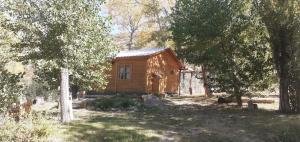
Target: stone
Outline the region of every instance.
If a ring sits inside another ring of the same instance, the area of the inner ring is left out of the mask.
[[[142,95],[142,100],[145,106],[150,107],[163,107],[164,105],[164,104],[160,98],[156,96],[152,95]]]
[[[229,96],[227,97],[218,97],[218,104],[230,103],[234,102],[234,97],[233,96]]]
[[[87,108],[87,104],[88,100],[87,99],[84,99],[80,100],[73,100],[73,103],[72,104],[74,109],[80,109]]]

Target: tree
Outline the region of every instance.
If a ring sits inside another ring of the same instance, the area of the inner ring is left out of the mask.
[[[137,48],[154,47],[172,47],[173,43],[170,37],[170,31],[168,31],[170,24],[170,20],[169,15],[171,11],[171,7],[173,6],[174,0],[131,0],[127,1],[117,0],[111,0],[107,2],[106,6],[108,10],[108,14],[112,16],[113,22],[117,32],[115,36],[117,41],[120,42],[120,46],[127,45],[129,49]]]
[[[131,50],[135,45],[135,40],[136,34],[142,25],[143,24],[144,16],[141,9],[136,1],[134,0],[125,1],[121,0],[110,0],[106,5],[108,9],[109,14],[113,17],[113,21],[116,27],[122,30],[125,30],[125,33],[128,33],[128,40],[127,45],[129,50]]]
[[[11,109],[12,104],[17,102],[18,98],[22,95],[22,85],[19,84],[23,74],[21,73],[17,74],[13,74],[7,71],[4,67],[5,64],[7,63],[5,59],[2,58],[7,55],[3,55],[3,49],[0,49],[0,51],[2,51],[0,55],[0,114],[7,113],[10,107]]]
[[[113,55],[114,47],[111,42],[107,25],[107,20],[100,16],[100,7],[103,1],[94,0],[88,1],[82,0],[78,1],[66,0],[49,0],[45,1],[23,0],[12,1],[4,1],[5,7],[3,12],[10,15],[10,20],[6,22],[6,27],[17,33],[18,37],[21,41],[13,46],[16,52],[21,53],[19,59],[25,62],[31,61],[36,65],[37,69],[48,70],[48,73],[61,73],[49,77],[38,74],[44,80],[51,80],[53,84],[61,82],[61,104],[62,122],[68,122],[72,119],[71,112],[71,103],[69,99],[69,74],[72,78],[72,82],[80,85],[83,89],[102,88],[107,84],[105,73],[110,69],[110,60]]]
[[[143,11],[145,15],[148,20],[147,23],[152,29],[147,32],[151,36],[147,39],[146,39],[148,43],[155,41],[157,45],[155,46],[162,47],[172,47],[172,43],[171,34],[169,30],[170,26],[170,19],[171,7],[173,7],[175,2],[174,0],[166,0],[168,1],[162,0],[141,0],[137,2],[142,5]]]
[[[172,14],[172,18],[173,20],[171,29],[173,34],[174,41],[176,42],[176,47],[178,55],[190,63],[197,64],[203,64],[209,73],[209,77],[208,79],[214,92],[225,92],[236,97],[238,105],[242,105],[241,96],[248,93],[254,88],[266,88],[268,83],[265,82],[272,73],[270,50],[268,43],[266,39],[267,35],[266,30],[261,24],[258,17],[253,10],[251,1],[243,1],[243,2],[236,0],[229,1],[217,0],[212,1],[210,0],[188,0],[180,1],[178,0]]]
[[[274,63],[279,81],[280,101],[280,111],[285,113],[292,112],[300,111],[300,100],[299,85],[299,70],[296,68],[299,67],[299,42],[300,38],[299,34],[300,24],[300,2],[296,0],[260,0],[262,1],[255,0],[254,2],[258,12],[262,18],[262,20],[267,28],[270,36],[269,40],[272,48],[273,58],[273,63]]]
[[[300,57],[299,59],[300,55],[300,51],[299,47],[300,45],[300,41],[299,39],[297,43],[296,43],[298,46],[298,48],[296,52],[295,53],[295,64],[296,64],[294,72],[295,72],[296,79],[295,84],[296,88],[295,86],[296,90],[296,98],[297,108],[297,112],[300,113]],[[300,31],[298,31],[298,34],[297,38],[300,39],[300,35],[299,33]]]
[[[14,33],[12,31],[5,29],[2,25],[6,19],[4,15],[0,12],[0,101],[0,113],[6,113],[12,105],[14,103],[16,103],[18,98],[22,95],[22,91],[23,87],[20,83],[20,79],[22,78],[23,74],[23,73],[14,74],[9,72],[5,67],[6,64],[14,59],[12,54],[9,51],[9,46],[18,41],[13,37],[15,37]]]
[[[1,69],[0,84],[0,106],[0,113],[7,113],[7,112],[11,107],[13,103],[17,103],[20,96],[22,95],[23,87],[20,83],[20,81],[21,77],[22,79],[23,73],[15,74],[13,74],[9,72],[6,70]]]

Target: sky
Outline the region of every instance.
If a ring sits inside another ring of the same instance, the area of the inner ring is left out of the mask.
[[[110,34],[112,35],[116,35],[120,33],[120,31],[117,25],[112,24],[110,25],[111,27],[110,26],[111,30]],[[106,7],[104,6],[106,5],[102,5],[101,10],[101,11],[100,15],[105,17],[109,17],[110,15],[109,16],[108,11]]]

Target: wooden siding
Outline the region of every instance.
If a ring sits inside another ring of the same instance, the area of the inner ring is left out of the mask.
[[[159,87],[159,92],[162,93],[177,93],[178,89],[179,81],[179,71],[180,67],[177,60],[173,57],[172,53],[168,52],[162,52],[158,54],[151,56],[147,61],[147,65],[146,84],[147,87],[146,92],[148,93],[152,93],[153,89],[153,74],[159,75],[160,76]]]
[[[155,74],[160,76],[159,78],[158,85],[154,85],[155,87],[158,86],[159,93],[178,93],[179,77],[179,70],[182,65],[178,61],[174,55],[171,50],[166,50],[150,56],[138,57],[133,57],[117,58],[114,62],[112,66],[111,75],[109,79],[109,82],[105,91],[105,92],[112,93],[120,92],[121,93],[155,93],[153,87],[153,82],[155,82],[153,76]],[[119,79],[118,74],[119,69],[117,67],[121,65],[130,65],[131,69],[130,80],[123,80]]]
[[[146,66],[147,58],[121,58],[116,60],[115,60],[112,66],[111,76],[109,80],[109,82],[106,89],[106,92],[110,92],[115,93],[115,92],[134,93],[138,93],[145,92],[145,80]],[[126,80],[123,80],[118,77],[119,67],[121,65],[129,65],[131,66],[130,75],[130,79]]]

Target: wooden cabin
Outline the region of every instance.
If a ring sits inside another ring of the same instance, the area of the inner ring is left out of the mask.
[[[118,53],[112,64],[111,75],[105,92],[114,93],[144,93],[151,94],[178,93],[179,82],[180,80],[179,71],[183,66],[174,53],[175,52],[168,48],[146,48],[146,49],[123,51]]]

